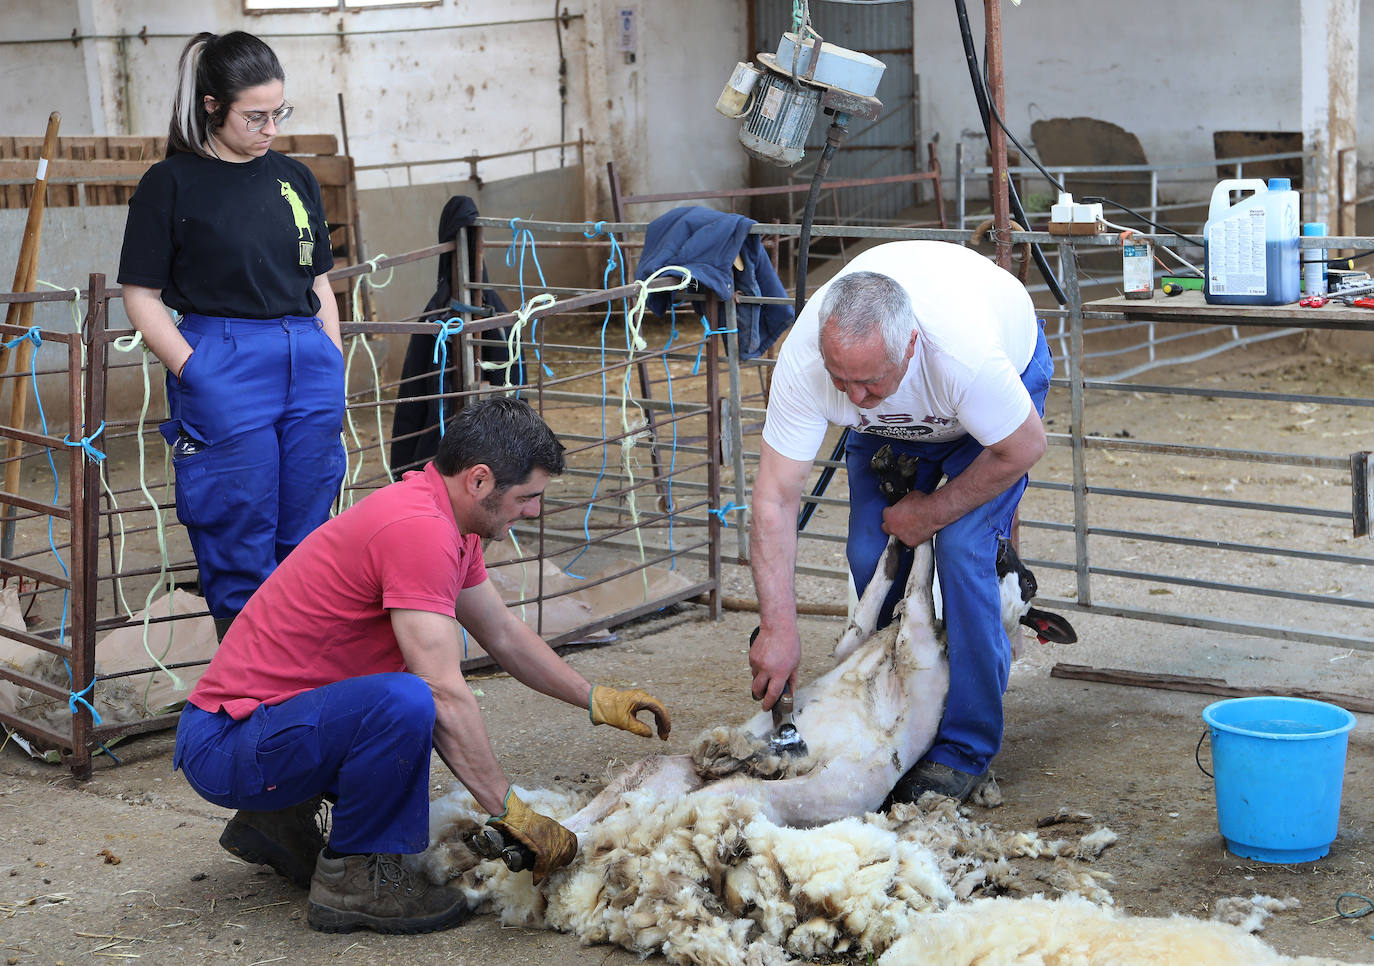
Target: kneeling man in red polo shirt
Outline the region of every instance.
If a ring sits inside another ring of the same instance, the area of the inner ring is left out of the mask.
[[[660,738],[667,738],[671,721],[662,704],[647,693],[592,686],[507,608],[484,572],[481,539],[503,539],[516,520],[538,516],[546,481],[564,470],[563,446],[525,402],[499,396],[471,404],[450,421],[433,462],[370,495],[314,531],[285,558],[238,615],[180,717],[174,762],[200,796],[236,811],[219,840],[226,849],[250,861],[264,863],[309,891],[308,923],[321,931],[429,932],[461,923],[468,910],[458,889],[432,886],[407,871],[399,856],[423,851],[428,843],[429,765],[434,750],[503,833],[531,849],[535,882],[573,859],[577,840],[567,829],[521,803],[494,755],[475,697],[461,674],[461,629],[472,635],[506,672],[536,691],[589,710],[591,719],[648,737],[652,729],[635,714],[650,711]],[[327,844],[319,819],[326,796],[334,802]]]

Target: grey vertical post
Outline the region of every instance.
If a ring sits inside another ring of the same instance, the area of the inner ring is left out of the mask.
[[[1068,363],[1071,409],[1071,441],[1073,476],[1075,563],[1078,602],[1085,606],[1091,605],[1087,537],[1087,491],[1084,447],[1083,350],[1083,310],[1079,280],[1079,268],[1076,250],[1071,243],[1064,242],[1059,245],[1061,263],[1064,267],[1064,277],[1070,327],[1070,351]]]
[[[708,505],[710,512],[720,508],[720,456],[719,445],[720,435],[719,362],[715,346],[711,338],[707,337],[704,349],[706,365],[706,395],[707,483]],[[708,538],[708,580],[710,587],[708,601],[709,615],[712,620],[720,620],[722,616],[721,549],[720,533],[722,521],[716,511],[707,513]],[[719,299],[713,294],[708,294],[707,318],[720,319]]]
[[[729,394],[725,407],[728,417],[726,430],[728,434],[733,467],[736,532],[738,555],[740,561],[747,559],[746,505],[747,501],[743,443],[739,347],[737,328],[738,322],[737,306],[733,299],[725,299],[725,344],[729,381]]]
[[[470,301],[468,277],[469,256],[466,232],[460,229],[456,236],[453,267],[451,274],[450,290],[452,299],[467,304],[476,304]],[[459,370],[458,389],[463,393],[480,385],[480,374],[476,367],[476,358],[471,337],[465,330],[458,334]],[[467,405],[467,397],[459,398],[453,412]],[[464,312],[460,314],[465,324],[473,319],[472,312]]]
[[[955,156],[956,164],[955,168],[956,182],[956,228],[962,231],[965,227],[966,196],[965,171],[965,146],[961,139],[955,146]]]

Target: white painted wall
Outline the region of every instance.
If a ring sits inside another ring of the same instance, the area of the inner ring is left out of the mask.
[[[557,38],[547,0],[444,0],[432,6],[350,12],[244,15],[239,0],[174,4],[159,0],[0,0],[1,38],[59,41],[0,47],[0,134],[40,134],[48,111],[63,111],[63,134],[161,133],[166,125],[175,59],[185,38],[199,28],[316,35],[271,39],[288,71],[288,95],[298,107],[293,129],[339,133],[338,92],[346,97],[351,151],[360,165],[497,152],[556,142],[560,138]],[[1166,0],[1143,3],[1082,4],[1079,0],[1029,0],[1002,4],[1008,124],[1024,140],[1035,119],[1086,115],[1110,120],[1137,134],[1151,162],[1210,160],[1214,129],[1303,130],[1300,11],[1305,0],[1259,0],[1246,4]],[[743,184],[747,168],[732,125],[711,108],[733,61],[753,54],[744,49],[746,4],[738,0],[565,0],[573,19],[563,33],[569,87],[564,136],[574,140],[580,128],[594,142],[585,167],[590,217],[605,216],[604,161],[617,157],[626,190],[646,193]],[[941,135],[942,162],[952,171],[955,142],[967,133],[981,158],[981,135],[951,4],[917,3],[914,20],[915,68],[920,78],[923,132]],[[483,179],[510,178],[534,170],[528,156],[484,162]],[[828,18],[863,15],[863,8],[814,0],[811,15],[823,34]],[[638,40],[632,61],[617,47],[621,9],[634,10]],[[1358,98],[1366,157],[1374,164],[1374,95]],[[465,179],[466,165],[414,169],[417,183]],[[1368,91],[1374,79],[1374,62],[1366,55],[1349,82]],[[360,176],[363,188],[404,183],[404,171]],[[72,30],[107,38],[147,30],[149,39],[66,41]],[[423,27],[532,19],[541,21],[428,32]],[[1358,13],[1361,35],[1374,33],[1374,2],[1364,2]],[[973,29],[981,48],[983,3],[967,0]],[[546,152],[538,161],[541,170],[557,162]],[[1214,181],[1214,171],[1200,169],[1198,182]],[[1372,35],[1359,48],[1374,51]]]
[[[591,0],[564,4],[572,16],[561,36],[569,73],[566,119],[560,119],[557,36],[549,0],[444,0],[432,6],[321,13],[243,14],[241,0],[214,0],[177,4],[156,0],[0,0],[4,40],[60,41],[0,46],[0,134],[41,135],[49,111],[63,111],[62,135],[165,133],[177,58],[186,39],[196,31],[244,29],[262,36],[275,48],[287,72],[287,97],[296,107],[290,130],[341,134],[338,94],[345,96],[350,151],[360,165],[498,153],[577,139],[580,128],[593,143],[586,160],[593,216],[609,217],[604,199],[605,159],[620,158],[631,190],[642,192],[739,184],[747,168],[732,127],[710,110],[742,44],[744,7],[735,0],[700,0],[687,9],[672,0],[636,0],[623,4]],[[536,169],[530,155],[484,161],[478,171],[484,181],[517,176]],[[466,164],[413,168],[412,182],[456,181],[468,176]],[[635,52],[616,51],[621,9],[629,8],[640,25]],[[405,170],[359,173],[363,188],[408,183]],[[540,171],[557,165],[557,151],[544,151],[536,158]],[[67,39],[74,29],[88,39],[75,46]],[[459,29],[427,28],[487,24]]]
[[[1007,125],[1028,147],[1031,123],[1042,118],[1088,116],[1117,123],[1138,136],[1150,163],[1204,161],[1213,158],[1212,133],[1217,130],[1303,131],[1300,13],[1304,0],[1260,0],[1250,3],[1201,3],[1191,0],[1087,4],[1074,0],[1027,0],[1019,6],[1002,3]],[[955,143],[964,135],[970,144],[969,156],[982,161],[984,142],[952,4],[917,3],[914,28],[916,69],[920,76],[923,131],[941,134],[941,163],[952,172]],[[1364,156],[1374,163],[1374,62],[1365,55],[1350,82],[1363,92],[1358,109]],[[1374,50],[1374,2],[1356,3],[1362,51]],[[970,22],[981,57],[984,22],[982,1],[967,0]],[[1214,168],[1195,169],[1191,180],[1204,184],[1216,182]],[[818,25],[836,6],[819,0],[811,8]],[[1361,164],[1362,180],[1370,180],[1369,165]]]
[[[0,45],[0,135],[25,135],[43,137],[49,115],[53,110],[62,113],[62,124],[72,132],[95,134],[86,84],[85,48],[55,39],[48,43]],[[42,4],[0,0],[0,39],[57,38],[60,24],[67,24],[66,32],[79,25],[78,0],[51,0]]]

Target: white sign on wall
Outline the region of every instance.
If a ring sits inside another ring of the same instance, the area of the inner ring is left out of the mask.
[[[635,53],[637,49],[637,32],[636,11],[632,8],[621,8],[618,13],[618,34],[617,51],[625,53]]]

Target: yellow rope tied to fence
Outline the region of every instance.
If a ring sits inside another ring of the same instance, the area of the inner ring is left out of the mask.
[[[151,386],[148,357],[152,352],[143,342],[141,333],[136,332],[130,336],[121,337],[111,343],[117,351],[129,352],[142,349],[141,367],[143,383],[143,397],[137,427],[139,458],[139,487],[154,515],[159,555],[159,571],[145,599],[143,625],[143,644],[146,652],[158,668],[167,674],[174,688],[180,692],[186,689],[183,680],[163,664],[162,658],[169,654],[173,644],[175,621],[168,620],[167,645],[161,656],[154,654],[149,640],[152,601],[165,580],[167,584],[169,618],[175,616],[174,579],[170,573],[164,520],[158,502],[148,489],[146,470],[146,446],[144,432],[151,396]],[[144,695],[145,711],[149,711],[146,698],[154,678],[150,676]],[[167,457],[164,451],[164,466],[170,480],[170,468],[166,466]]]
[[[648,346],[641,333],[649,292],[649,284],[669,272],[683,277],[669,290],[680,290],[691,284],[691,274],[684,268],[677,266],[665,266],[643,280],[637,280],[638,291],[634,300],[626,309],[625,322],[626,326],[627,358],[621,385],[620,408],[622,430],[625,434],[620,441],[621,465],[627,479],[626,502],[633,526],[641,566],[640,571],[644,589],[644,600],[648,601],[649,591],[645,550],[639,519],[634,471],[639,462],[632,453],[636,443],[650,435],[644,410],[632,398],[630,380],[636,352],[644,351]]]
[[[82,330],[80,311],[81,290],[76,287],[65,287],[40,279],[34,279],[37,285],[45,286],[56,291],[63,291],[71,293],[70,305],[73,323],[73,331],[79,335]],[[81,367],[84,371],[87,364],[87,347],[85,339],[78,340],[81,360]]]
[[[352,410],[346,405],[350,395],[348,384],[357,347],[361,344],[368,357],[371,369],[379,453],[386,478],[390,479],[391,471],[385,445],[385,433],[382,419],[381,378],[378,363],[365,333],[357,333],[350,337],[345,363],[345,414],[348,430],[358,451],[357,465],[341,480],[338,505],[341,509],[356,502],[350,484],[355,488],[365,463],[365,450],[352,415]],[[372,281],[378,270],[377,262],[388,256],[380,254],[364,263],[372,270],[354,280],[351,296],[352,317],[354,321],[362,321],[361,287],[365,280],[374,291],[386,288],[394,279],[395,266],[388,267],[385,282]]]
[[[530,316],[537,310],[557,304],[557,299],[550,293],[541,293],[524,302],[515,312],[515,319],[508,329],[506,338],[507,358],[502,362],[481,362],[480,367],[485,371],[501,371],[506,385],[511,385],[510,371],[518,364],[523,364],[523,346],[521,340],[523,331],[530,321]]]

